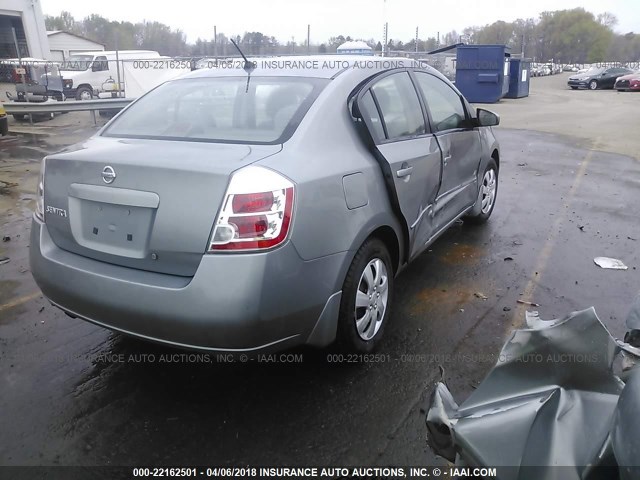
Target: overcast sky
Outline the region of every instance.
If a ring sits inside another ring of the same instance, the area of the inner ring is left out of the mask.
[[[188,43],[199,37],[209,39],[213,37],[213,26],[217,25],[217,31],[230,35],[242,34],[247,31],[257,31],[274,36],[281,42],[289,41],[293,36],[299,44],[306,40],[307,24],[311,24],[311,43],[323,43],[331,36],[348,35],[357,38],[382,40],[385,18],[389,25],[389,38],[407,41],[414,38],[417,26],[420,38],[435,36],[439,30],[442,35],[454,29],[460,32],[465,27],[475,25],[482,26],[498,20],[512,21],[518,18],[537,17],[540,12],[581,7],[596,14],[608,11],[616,15],[620,21],[615,30],[622,33],[633,31],[640,34],[640,6],[638,0],[447,0],[343,0],[182,0],[178,1],[122,0],[95,1],[79,0],[40,0],[45,14],[57,15],[63,10],[69,11],[77,20],[94,13],[110,19],[136,22],[144,20],[158,21],[186,32]]]

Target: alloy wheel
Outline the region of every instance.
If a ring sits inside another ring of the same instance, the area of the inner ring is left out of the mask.
[[[354,316],[356,328],[358,334],[362,340],[367,341],[371,340],[377,333],[383,321],[387,307],[389,293],[388,286],[389,279],[385,263],[379,258],[373,258],[366,266],[361,276],[358,286],[356,297]]]
[[[490,169],[485,172],[483,179],[482,190],[482,204],[481,213],[485,214],[491,211],[496,197],[497,187],[497,178],[495,170]]]

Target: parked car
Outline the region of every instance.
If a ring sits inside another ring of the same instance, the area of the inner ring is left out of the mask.
[[[568,81],[568,86],[573,89],[584,88],[588,88],[592,90],[609,88],[613,88],[618,77],[632,73],[632,70],[622,67],[615,67],[609,68],[599,67],[601,68],[594,67],[583,73],[579,73],[570,77]]]
[[[614,88],[619,91],[640,91],[640,71],[622,76],[617,78]]]
[[[531,72],[532,76],[547,76],[553,74],[552,65],[546,64],[533,64],[531,68]]]
[[[8,134],[8,117],[4,108],[1,103],[0,106],[0,136],[4,136]]]
[[[175,346],[206,351],[268,351],[304,344],[324,347],[336,340],[344,350],[368,352],[379,342],[390,316],[395,276],[459,218],[474,225],[488,221],[497,197],[500,160],[499,146],[491,127],[500,123],[497,114],[473,108],[442,74],[408,59],[394,59],[391,70],[375,60],[345,57],[302,57],[298,62],[317,62],[318,68],[291,67],[297,57],[287,57],[288,66],[270,59],[245,73],[242,69],[202,69],[163,84],[133,102],[87,142],[43,159],[31,236],[31,271],[44,295],[66,313],[124,333]]]

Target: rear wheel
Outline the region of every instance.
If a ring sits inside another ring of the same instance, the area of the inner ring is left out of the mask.
[[[589,83],[589,88],[592,90],[596,90],[598,87],[598,82],[595,80],[591,80]]]
[[[465,217],[466,221],[472,224],[481,224],[486,222],[490,217],[494,208],[498,190],[498,169],[495,159],[492,158],[488,164],[483,175],[479,193],[478,202],[481,202],[479,212],[477,215]]]
[[[357,252],[348,271],[343,287],[339,316],[337,336],[337,345],[341,350],[353,352],[371,352],[379,342],[382,336],[389,317],[393,294],[393,267],[388,250],[383,242],[375,237],[366,241]]]

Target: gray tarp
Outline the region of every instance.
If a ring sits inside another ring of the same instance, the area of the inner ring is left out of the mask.
[[[498,362],[482,383],[462,405],[458,406],[445,385],[440,382],[433,393],[427,419],[430,446],[438,454],[460,465],[499,467],[499,479],[577,479],[610,478],[615,469],[593,468],[604,465],[640,465],[640,369],[631,369],[635,360],[640,359],[640,350],[613,338],[598,318],[594,309],[590,308],[557,320],[541,321],[536,312],[527,314],[527,329],[516,330],[503,347]],[[621,478],[638,478],[638,470],[620,468]],[[639,317],[640,303],[636,303],[628,320]],[[564,466],[564,468],[544,468],[548,466]],[[629,379],[626,388],[623,378]]]

